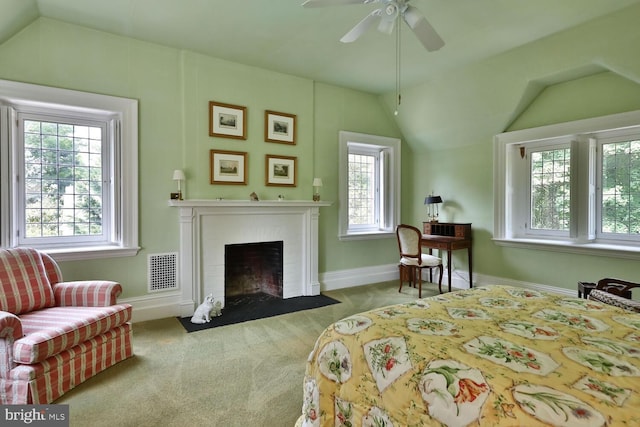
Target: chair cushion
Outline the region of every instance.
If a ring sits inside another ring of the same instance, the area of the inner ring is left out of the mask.
[[[435,256],[427,254],[422,254],[422,266],[429,267],[435,267],[441,264],[441,259]],[[404,265],[414,266],[418,266],[418,258],[402,257],[400,263]]]
[[[40,362],[51,356],[73,347],[85,341],[130,321],[132,310],[130,304],[121,304],[105,307],[54,307],[20,315],[25,336],[14,342],[14,362],[30,364]]]
[[[616,295],[607,292],[599,289],[593,289],[589,294],[588,299],[601,302],[618,307],[623,309],[640,313],[640,301],[636,301],[632,300]]]
[[[54,306],[55,302],[53,291],[47,276],[42,258],[38,251],[30,248],[13,248],[9,249],[0,249],[0,310],[15,314],[19,314]]]

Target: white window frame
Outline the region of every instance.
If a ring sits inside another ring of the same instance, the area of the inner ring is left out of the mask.
[[[395,229],[400,219],[401,175],[401,143],[400,139],[346,131],[339,131],[339,232],[338,236],[340,240],[347,240],[370,239],[385,237],[395,237]],[[378,211],[378,225],[374,227],[350,227],[348,215],[348,158],[351,146],[357,153],[379,153],[379,175],[378,196],[379,202],[376,207]]]
[[[1,80],[0,81],[0,245],[7,247],[19,246],[20,242],[16,232],[21,217],[17,210],[20,198],[18,180],[20,156],[16,149],[17,131],[17,112],[44,114],[48,112],[59,116],[110,117],[110,126],[113,138],[109,154],[110,168],[112,172],[111,197],[107,207],[111,228],[107,240],[98,242],[71,242],[64,245],[57,241],[30,245],[51,254],[58,261],[90,259],[136,255],[139,251],[138,238],[138,100]]]
[[[524,237],[528,237],[567,238],[571,236],[571,230],[560,230],[534,229],[530,226],[532,213],[531,174],[531,153],[552,150],[569,148],[571,151],[571,166],[572,174],[570,179],[572,188],[576,182],[576,162],[575,158],[576,154],[574,142],[569,138],[559,138],[555,139],[533,142],[521,145],[525,150],[525,155],[522,162],[514,162],[513,166],[514,174],[521,176],[527,180],[526,193],[521,191],[514,194],[515,202],[513,206],[516,220],[514,220],[513,228],[517,236]],[[574,196],[571,201],[575,200]]]
[[[549,250],[561,252],[595,255],[633,259],[640,259],[640,240],[624,236],[603,235],[597,231],[600,216],[599,207],[599,178],[601,174],[600,156],[602,143],[640,135],[640,111],[630,112],[498,134],[494,139],[494,242],[501,246]],[[527,230],[527,217],[530,212],[529,176],[521,168],[529,168],[529,162],[521,156],[527,154],[531,148],[543,146],[562,146],[571,145],[571,225],[568,233],[537,233]]]

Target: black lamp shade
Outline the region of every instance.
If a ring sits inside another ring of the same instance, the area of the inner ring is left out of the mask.
[[[434,204],[443,203],[441,196],[427,196],[424,203],[425,205]]]

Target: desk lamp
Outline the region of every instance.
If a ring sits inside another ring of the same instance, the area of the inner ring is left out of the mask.
[[[438,208],[438,204],[443,203],[441,196],[436,196],[430,195],[425,198],[424,204],[427,205],[427,210],[428,220],[431,222],[438,222],[438,217],[439,213]]]

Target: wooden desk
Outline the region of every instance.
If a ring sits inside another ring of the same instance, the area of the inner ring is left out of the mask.
[[[451,265],[451,254],[453,250],[467,249],[468,253],[469,281],[470,288],[472,288],[472,248],[471,227],[471,223],[437,223],[423,222],[423,233],[421,241],[422,246],[428,248],[431,255],[433,249],[437,249],[440,251],[447,251],[448,288],[451,293],[451,282],[452,278]]]

